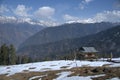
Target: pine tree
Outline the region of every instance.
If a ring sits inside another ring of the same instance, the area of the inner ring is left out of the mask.
[[[20,56],[16,56],[16,64],[21,64],[21,57]]]
[[[28,57],[28,63],[33,62],[32,58],[30,57]]]
[[[22,55],[21,62],[22,64],[27,63],[28,63],[29,58],[25,55],[23,57]]]
[[[11,65],[16,64],[16,51],[13,45],[10,45],[9,50],[9,58],[10,64],[13,64]]]
[[[0,66],[2,64],[2,60],[3,60],[2,56],[1,47],[0,48]]]
[[[0,55],[1,55],[0,58],[0,64],[5,65],[9,64],[8,63],[8,57],[9,59],[8,50],[8,46],[7,48],[6,44],[4,44],[1,46]]]

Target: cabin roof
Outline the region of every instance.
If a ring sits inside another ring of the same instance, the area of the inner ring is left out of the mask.
[[[84,53],[91,52],[99,52],[93,47],[82,47],[78,50],[81,52],[86,52]]]

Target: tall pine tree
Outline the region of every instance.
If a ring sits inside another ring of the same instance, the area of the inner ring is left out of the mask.
[[[9,59],[8,61],[9,56],[8,51],[8,46],[7,48],[6,44],[4,44],[1,46],[0,53],[0,64],[4,65],[8,65],[8,63]]]
[[[9,50],[9,60],[11,65],[16,64],[16,51],[13,45],[10,45]]]
[[[2,51],[0,46],[0,65],[2,65],[3,58],[1,57],[3,56]]]

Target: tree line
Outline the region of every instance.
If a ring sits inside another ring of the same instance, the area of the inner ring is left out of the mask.
[[[0,48],[0,65],[5,65],[16,64],[16,56],[15,49],[13,45],[8,46],[5,44],[3,44]]]
[[[12,44],[8,46],[9,45],[3,44],[0,48],[0,65],[9,65],[20,64],[32,62],[34,61],[29,57],[25,55],[21,56],[16,55],[16,50],[14,46],[13,44],[12,46]]]
[[[36,59],[38,58],[34,59],[35,58],[31,59],[33,58],[28,55],[19,55],[21,56],[16,55],[16,50],[14,46],[13,44],[12,46],[12,44],[8,46],[9,45],[3,44],[4,45],[0,46],[0,65],[8,65],[21,64],[33,62],[43,61],[56,60],[71,60],[75,59],[75,53],[76,55],[76,59],[77,59],[81,60],[81,56],[80,58],[78,54],[77,56],[77,53],[73,50],[65,54],[61,55],[56,55],[56,56],[51,54],[48,56],[43,57],[42,59],[40,58]],[[102,57],[103,59],[104,57],[109,58],[110,56],[110,54],[105,54],[104,53],[96,55],[100,58]]]

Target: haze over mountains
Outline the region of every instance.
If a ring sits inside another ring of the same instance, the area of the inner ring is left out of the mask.
[[[5,23],[0,22],[0,45],[4,44],[5,43],[9,45],[9,44],[13,44],[16,48],[24,41],[29,37],[36,33],[37,32],[44,28],[43,26],[37,25],[33,25],[25,22],[23,23],[15,23],[11,22],[7,23],[9,22]]]
[[[115,26],[120,24],[118,23],[103,22],[99,23],[69,23],[53,27],[42,27],[44,26],[30,24],[26,22],[18,23],[10,22],[6,22],[8,23],[0,23],[0,45],[6,43],[7,45],[12,44],[18,49],[17,53],[21,55],[26,55],[31,56],[34,58],[40,58],[44,56],[49,57],[53,56],[54,57],[57,55],[62,55],[67,54],[72,50],[76,48],[78,48],[82,46],[93,46],[95,47],[102,52],[105,53],[115,52],[117,55],[119,52],[119,31],[120,26],[116,27]],[[106,48],[110,47],[109,48],[109,49]],[[115,36],[116,35],[118,36]]]
[[[119,52],[119,32],[120,26],[116,27],[114,27],[118,24],[114,23],[109,23],[104,22],[100,23],[81,24],[81,23],[66,24],[56,27],[51,28],[47,28],[40,31],[34,35],[30,37],[24,42],[21,45],[18,51],[19,54],[22,54],[32,56],[32,58],[42,58],[47,56],[52,57],[50,56],[55,57],[57,55],[61,55],[69,53],[71,49],[80,48],[78,47],[85,46],[93,46],[97,48],[99,50],[104,53],[109,53],[113,51],[117,53]],[[109,49],[107,48],[110,47]],[[118,36],[115,36],[116,35]]]
[[[102,80],[100,79],[120,80],[120,0],[0,0],[0,80]]]
[[[66,39],[70,39],[75,38],[82,37],[92,34],[94,34],[103,30],[113,27],[113,26],[117,24],[113,23],[101,22],[103,23],[88,23],[84,24],[80,23],[64,24],[59,26],[54,27],[50,27],[42,30],[43,31],[40,31],[26,40],[26,41],[22,43],[20,47],[25,46],[37,45],[44,44],[48,43],[62,40]]]

